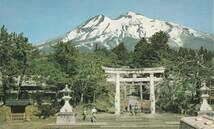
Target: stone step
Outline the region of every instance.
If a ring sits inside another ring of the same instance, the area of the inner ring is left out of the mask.
[[[152,124],[148,125],[139,125],[135,124],[135,125],[126,124],[122,123],[124,124],[113,125],[107,124],[109,125],[101,125],[96,123],[90,124],[86,123],[88,124],[84,124],[70,125],[50,125],[44,128],[45,129],[88,129],[92,128],[94,129],[98,128],[109,129],[107,128],[112,129],[130,129],[134,128],[135,129],[151,129],[155,128],[162,129],[179,129],[179,125],[170,125],[156,124],[150,125]]]
[[[114,126],[116,125],[111,125],[101,126],[101,128],[116,128],[114,129],[118,128],[116,129],[121,128],[125,128],[129,129],[134,128],[147,128],[145,129],[154,128],[159,128],[157,129],[162,128],[166,128],[164,129],[169,128],[176,129],[176,127],[179,128],[179,125],[161,125],[163,124],[155,125],[130,125],[122,124],[124,125],[120,125]]]

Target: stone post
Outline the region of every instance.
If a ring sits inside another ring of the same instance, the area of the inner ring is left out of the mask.
[[[127,94],[126,85],[125,82],[123,86],[124,94],[124,99],[127,100]]]
[[[116,88],[115,101],[115,113],[116,115],[120,115],[120,75],[118,72],[116,75]]]
[[[140,84],[140,96],[141,102],[143,100],[143,96],[142,92],[143,92],[142,88],[142,84]]]
[[[150,99],[151,105],[150,106],[151,114],[155,114],[155,93],[154,80],[154,74],[152,73],[150,73]]]

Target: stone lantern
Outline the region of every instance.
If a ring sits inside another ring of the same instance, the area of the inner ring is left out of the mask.
[[[71,98],[69,94],[71,93],[71,91],[68,87],[68,85],[66,85],[66,87],[62,90],[59,92],[63,93],[63,97],[62,98],[64,101],[65,102],[64,105],[60,110],[60,112],[73,112],[72,106],[70,105],[69,101]]]
[[[66,85],[66,87],[62,90],[59,92],[63,93],[63,97],[62,98],[64,101],[65,102],[63,106],[60,110],[60,111],[57,115],[56,125],[57,124],[63,125],[74,124],[75,122],[75,114],[73,113],[73,109],[69,102],[70,98],[71,99],[70,95],[71,91],[68,87],[68,85]]]
[[[207,99],[209,98],[208,91],[211,90],[207,87],[205,82],[202,82],[201,86],[202,84],[202,87],[200,89],[201,93],[202,105],[201,103],[200,111],[197,113],[200,115],[202,115],[212,112],[212,108],[211,107],[208,103]]]

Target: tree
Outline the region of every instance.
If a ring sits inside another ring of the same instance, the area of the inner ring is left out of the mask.
[[[1,28],[0,37],[0,56],[1,60],[0,63],[0,67],[2,67],[2,71],[4,82],[8,82],[7,79],[9,79],[9,80],[15,77],[19,77],[18,84],[16,88],[18,92],[17,95],[17,99],[19,98],[20,94],[20,88],[22,84],[23,78],[26,73],[27,69],[29,69],[28,64],[32,56],[31,56],[34,52],[35,48],[30,44],[28,43],[28,39],[22,34],[24,33],[19,34],[13,33],[8,33],[4,26]],[[5,84],[3,84],[7,87],[6,89],[11,85]]]
[[[157,32],[153,35],[152,36],[150,39],[151,43],[151,46],[157,50],[167,48],[169,47],[167,43],[168,41],[169,36],[167,35],[168,34],[162,31],[159,32]]]
[[[162,109],[166,111],[179,112],[183,111],[182,112],[190,114],[193,114],[199,110],[195,109],[197,108],[200,102],[200,92],[199,90],[201,86],[201,81],[211,82],[213,74],[213,64],[210,57],[209,61],[208,59],[206,62],[203,58],[204,51],[204,49],[202,53],[202,49],[198,51],[184,48],[180,48],[176,55],[175,52],[171,51],[168,56],[164,56],[165,59],[161,59],[162,62],[164,67],[166,68],[164,83],[157,87],[157,89],[159,93],[157,94],[159,99],[156,100],[158,104],[161,108]]]
[[[121,42],[120,44],[119,42],[119,46],[118,44],[114,49],[113,47],[112,52],[116,54],[119,61],[120,66],[121,65],[125,65],[128,64],[129,54],[129,53],[123,42]]]
[[[100,55],[96,55],[95,53],[82,53],[78,55],[78,59],[80,59],[77,61],[78,65],[78,71],[74,78],[73,82],[73,86],[75,97],[76,102],[85,103],[95,102],[99,96],[103,94],[103,91],[101,91],[107,89],[104,87],[106,82],[105,81],[105,76],[101,68],[101,66],[105,64],[106,60],[101,57]]]
[[[20,93],[20,88],[21,88],[24,77],[27,73],[26,72],[28,68],[29,70],[29,63],[32,58],[30,57],[33,57],[33,53],[36,48],[35,48],[30,44],[28,43],[28,39],[25,37],[24,37],[22,33],[20,34],[16,37],[15,36],[14,42],[16,46],[14,49],[14,57],[17,61],[18,74],[20,75],[20,78],[18,86],[18,96]]]
[[[76,72],[76,66],[75,57],[78,53],[78,51],[73,44],[72,41],[69,41],[65,43],[61,42],[57,43],[57,45],[53,47],[55,48],[54,58],[56,62],[62,70],[64,72],[70,76],[68,77],[72,77]]]
[[[134,67],[150,67],[154,66],[160,61],[158,53],[152,48],[151,44],[149,44],[145,38],[142,38],[139,43],[137,43],[134,49],[134,53],[133,60]]]

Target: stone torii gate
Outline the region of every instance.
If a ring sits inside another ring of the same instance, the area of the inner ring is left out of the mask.
[[[115,82],[116,86],[115,103],[115,114],[118,115],[120,114],[120,83],[123,82],[150,82],[150,99],[151,103],[150,108],[152,114],[155,114],[155,88],[154,83],[158,81],[160,81],[163,79],[160,77],[155,77],[155,74],[160,74],[164,73],[165,68],[161,67],[149,68],[136,68],[132,69],[128,68],[116,68],[102,67],[102,68],[105,72],[107,75],[107,81],[111,82]],[[131,75],[131,77],[126,77],[127,75]]]

